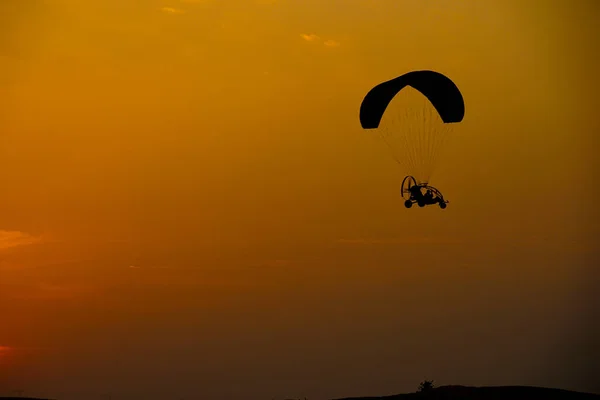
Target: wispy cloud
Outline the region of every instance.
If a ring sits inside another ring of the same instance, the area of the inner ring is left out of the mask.
[[[319,36],[313,33],[309,34],[304,33],[300,35],[305,41],[310,42],[321,42],[324,46],[329,47],[337,47],[341,44],[337,41],[332,39],[328,39],[324,40]]]
[[[153,265],[146,266],[134,265],[129,265],[128,268],[131,269],[172,269],[168,266],[164,266],[166,265],[161,266]]]
[[[274,259],[272,260],[266,260],[255,265],[253,266],[260,267],[269,267],[273,268],[290,266],[293,262],[291,260],[283,259]]]
[[[6,231],[0,230],[0,250],[21,246],[29,245],[41,242],[43,238],[30,235],[26,233],[19,231]]]
[[[29,355],[35,353],[38,355],[41,353],[45,353],[52,350],[51,348],[47,347],[35,347],[29,346],[25,347],[21,346],[4,345],[0,345],[0,365],[6,362],[6,364],[10,365],[14,365],[15,361],[14,357],[20,357]]]
[[[89,285],[77,284],[60,284],[45,282],[41,282],[36,284],[22,284],[4,285],[2,288],[3,293],[6,297],[18,300],[40,300],[44,301],[65,300],[69,301],[94,295],[98,290]]]
[[[311,42],[315,41],[319,41],[320,39],[320,37],[315,34],[301,34],[301,37],[305,40]]]
[[[181,14],[185,13],[185,11],[181,9],[170,7],[164,7],[160,10],[168,14]]]
[[[353,245],[366,245],[389,244],[459,244],[464,242],[459,239],[454,238],[432,237],[400,237],[398,238],[363,238],[339,239],[335,242],[342,244]]]
[[[0,345],[0,365],[2,365],[9,357],[13,351],[12,347]]]

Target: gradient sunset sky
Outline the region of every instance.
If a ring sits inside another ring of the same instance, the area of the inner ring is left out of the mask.
[[[0,395],[23,394],[63,400],[201,398],[215,400],[303,398],[318,399],[411,392],[426,377],[437,384],[546,386],[600,393],[600,305],[598,173],[599,28],[599,3],[587,0],[1,0],[0,17]],[[460,88],[466,101],[466,118],[457,127],[432,182],[451,201],[446,211],[435,207],[405,209],[398,194],[403,172],[371,133],[359,127],[359,104],[372,86],[414,69],[432,69],[448,75]]]

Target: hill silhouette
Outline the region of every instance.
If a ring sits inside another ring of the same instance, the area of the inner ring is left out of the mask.
[[[376,397],[357,397],[338,399],[335,400],[460,400],[532,400],[536,399],[553,400],[600,400],[600,395],[559,389],[525,386],[472,387],[466,386],[449,385],[437,387],[424,392],[419,392]]]
[[[460,400],[533,400],[537,399],[542,400],[600,400],[600,394],[585,393],[560,389],[526,386],[517,386],[477,387],[453,385],[447,385],[430,389],[426,391],[375,397],[352,397],[333,399],[336,400]],[[25,397],[0,397],[0,400],[51,400],[47,399]]]
[[[33,398],[29,397],[0,397],[0,400],[52,400],[50,399]]]

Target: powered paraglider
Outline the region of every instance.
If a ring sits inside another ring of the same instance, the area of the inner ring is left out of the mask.
[[[402,195],[405,199],[405,205],[408,209],[416,202],[421,208],[428,204],[438,204],[442,208],[446,208],[447,202],[439,190],[429,185],[429,181],[439,162],[441,151],[455,123],[461,122],[465,112],[464,100],[457,86],[447,77],[437,72],[424,70],[411,72],[380,84],[371,89],[362,102],[360,110],[360,121],[363,129],[376,130],[390,150],[393,158],[406,172],[401,191]]]

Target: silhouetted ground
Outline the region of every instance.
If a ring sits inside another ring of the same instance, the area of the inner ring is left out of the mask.
[[[481,387],[453,386],[443,386],[432,389],[427,392],[402,394],[379,397],[362,397],[338,399],[336,400],[459,400],[537,400],[600,400],[600,395],[570,391],[566,390],[535,387],[521,386]]]
[[[557,389],[523,386],[479,387],[453,386],[443,386],[420,393],[413,393],[376,397],[358,397],[335,399],[338,400],[570,400],[600,400],[600,394],[593,394]],[[44,399],[24,397],[0,397],[0,400],[50,400]]]
[[[49,399],[31,398],[29,397],[0,397],[0,400],[51,400]]]

